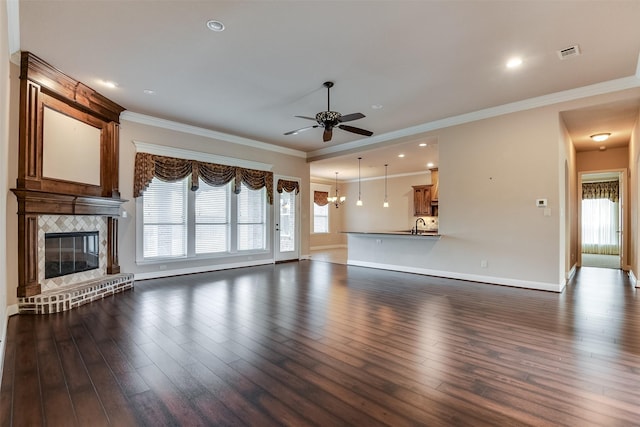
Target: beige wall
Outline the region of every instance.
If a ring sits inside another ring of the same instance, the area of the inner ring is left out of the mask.
[[[240,255],[232,257],[206,259],[186,261],[177,261],[140,265],[136,264],[136,204],[133,195],[133,176],[135,153],[134,141],[178,148],[246,160],[272,164],[275,175],[300,178],[301,182],[300,202],[301,210],[301,256],[309,254],[309,191],[309,166],[305,159],[279,153],[212,139],[204,136],[123,120],[120,129],[120,184],[121,198],[129,200],[122,206],[127,212],[127,218],[121,218],[119,222],[119,261],[122,271],[139,274],[144,276],[165,275],[218,268],[225,265],[259,262],[274,258],[272,253],[256,255]],[[271,238],[274,230],[269,230]]]
[[[576,155],[576,166],[578,172],[605,170],[609,170],[625,168],[629,166],[629,147],[619,147],[621,148],[609,149],[602,151],[597,150],[593,151],[579,152]]]
[[[565,272],[567,276],[577,263],[578,259],[578,218],[577,181],[576,150],[563,121],[560,119],[561,146],[563,147],[565,164],[564,166],[565,200],[565,213],[564,226],[565,244],[564,248],[565,260]]]
[[[0,195],[0,311],[0,349],[4,349],[9,288],[8,281],[8,271],[7,254],[8,250],[7,229],[7,219],[9,215],[7,211],[7,201],[10,196],[8,174],[9,164],[8,149],[9,145],[10,107],[10,60],[8,51],[7,16],[6,3],[0,6]],[[5,354],[0,351],[0,375],[2,371],[1,360]]]
[[[637,118],[629,144],[629,165],[630,211],[629,238],[628,260],[631,272],[637,280],[639,276],[640,260],[640,251],[638,247],[638,242],[640,242],[640,227],[638,222],[640,193],[640,173],[639,169],[640,153],[640,117]]]
[[[8,183],[10,188],[15,187],[18,175],[19,125],[19,110],[20,94],[19,81],[20,67],[11,63],[10,68],[11,91],[10,98],[10,119],[9,132],[8,163],[7,173],[9,178]],[[8,305],[12,305],[17,304],[18,266],[18,219],[17,212],[18,210],[17,199],[13,193],[9,192],[7,202],[7,244],[8,286],[7,301]]]

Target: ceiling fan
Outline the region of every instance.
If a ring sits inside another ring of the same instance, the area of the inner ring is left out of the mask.
[[[341,113],[330,110],[330,88],[334,86],[334,82],[326,82],[322,85],[327,88],[327,111],[322,111],[316,114],[315,118],[304,116],[294,116],[309,120],[314,120],[318,124],[287,132],[283,135],[294,135],[307,130],[321,127],[324,128],[323,137],[323,141],[328,143],[332,138],[332,132],[334,127],[350,132],[365,136],[369,136],[373,135],[373,132],[363,129],[343,124],[341,123],[357,120],[365,117],[365,115],[361,113],[354,113],[343,116]]]

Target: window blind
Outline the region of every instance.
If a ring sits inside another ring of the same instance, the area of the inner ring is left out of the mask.
[[[201,181],[199,188],[195,193],[195,248],[196,254],[228,252],[230,241],[229,235],[230,223],[229,212],[230,184],[222,186],[211,186]]]
[[[242,184],[241,192],[237,195],[237,247],[238,251],[251,250],[262,250],[266,248],[266,197],[264,188],[257,190],[252,190],[243,184]]]
[[[169,183],[153,178],[143,198],[144,244],[144,258],[167,257],[181,257],[187,255],[187,178]]]

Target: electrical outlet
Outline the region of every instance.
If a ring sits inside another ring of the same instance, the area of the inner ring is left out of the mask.
[[[482,267],[480,268],[488,268],[488,261],[486,260],[481,260],[480,266]]]

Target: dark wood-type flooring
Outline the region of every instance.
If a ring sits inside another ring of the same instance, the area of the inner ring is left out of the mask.
[[[0,398],[0,425],[29,426],[120,426],[275,425],[444,426],[521,425],[615,426],[640,424],[640,300],[622,271],[583,267],[562,295],[312,261],[305,261],[138,282],[135,289],[58,315],[10,317]]]

